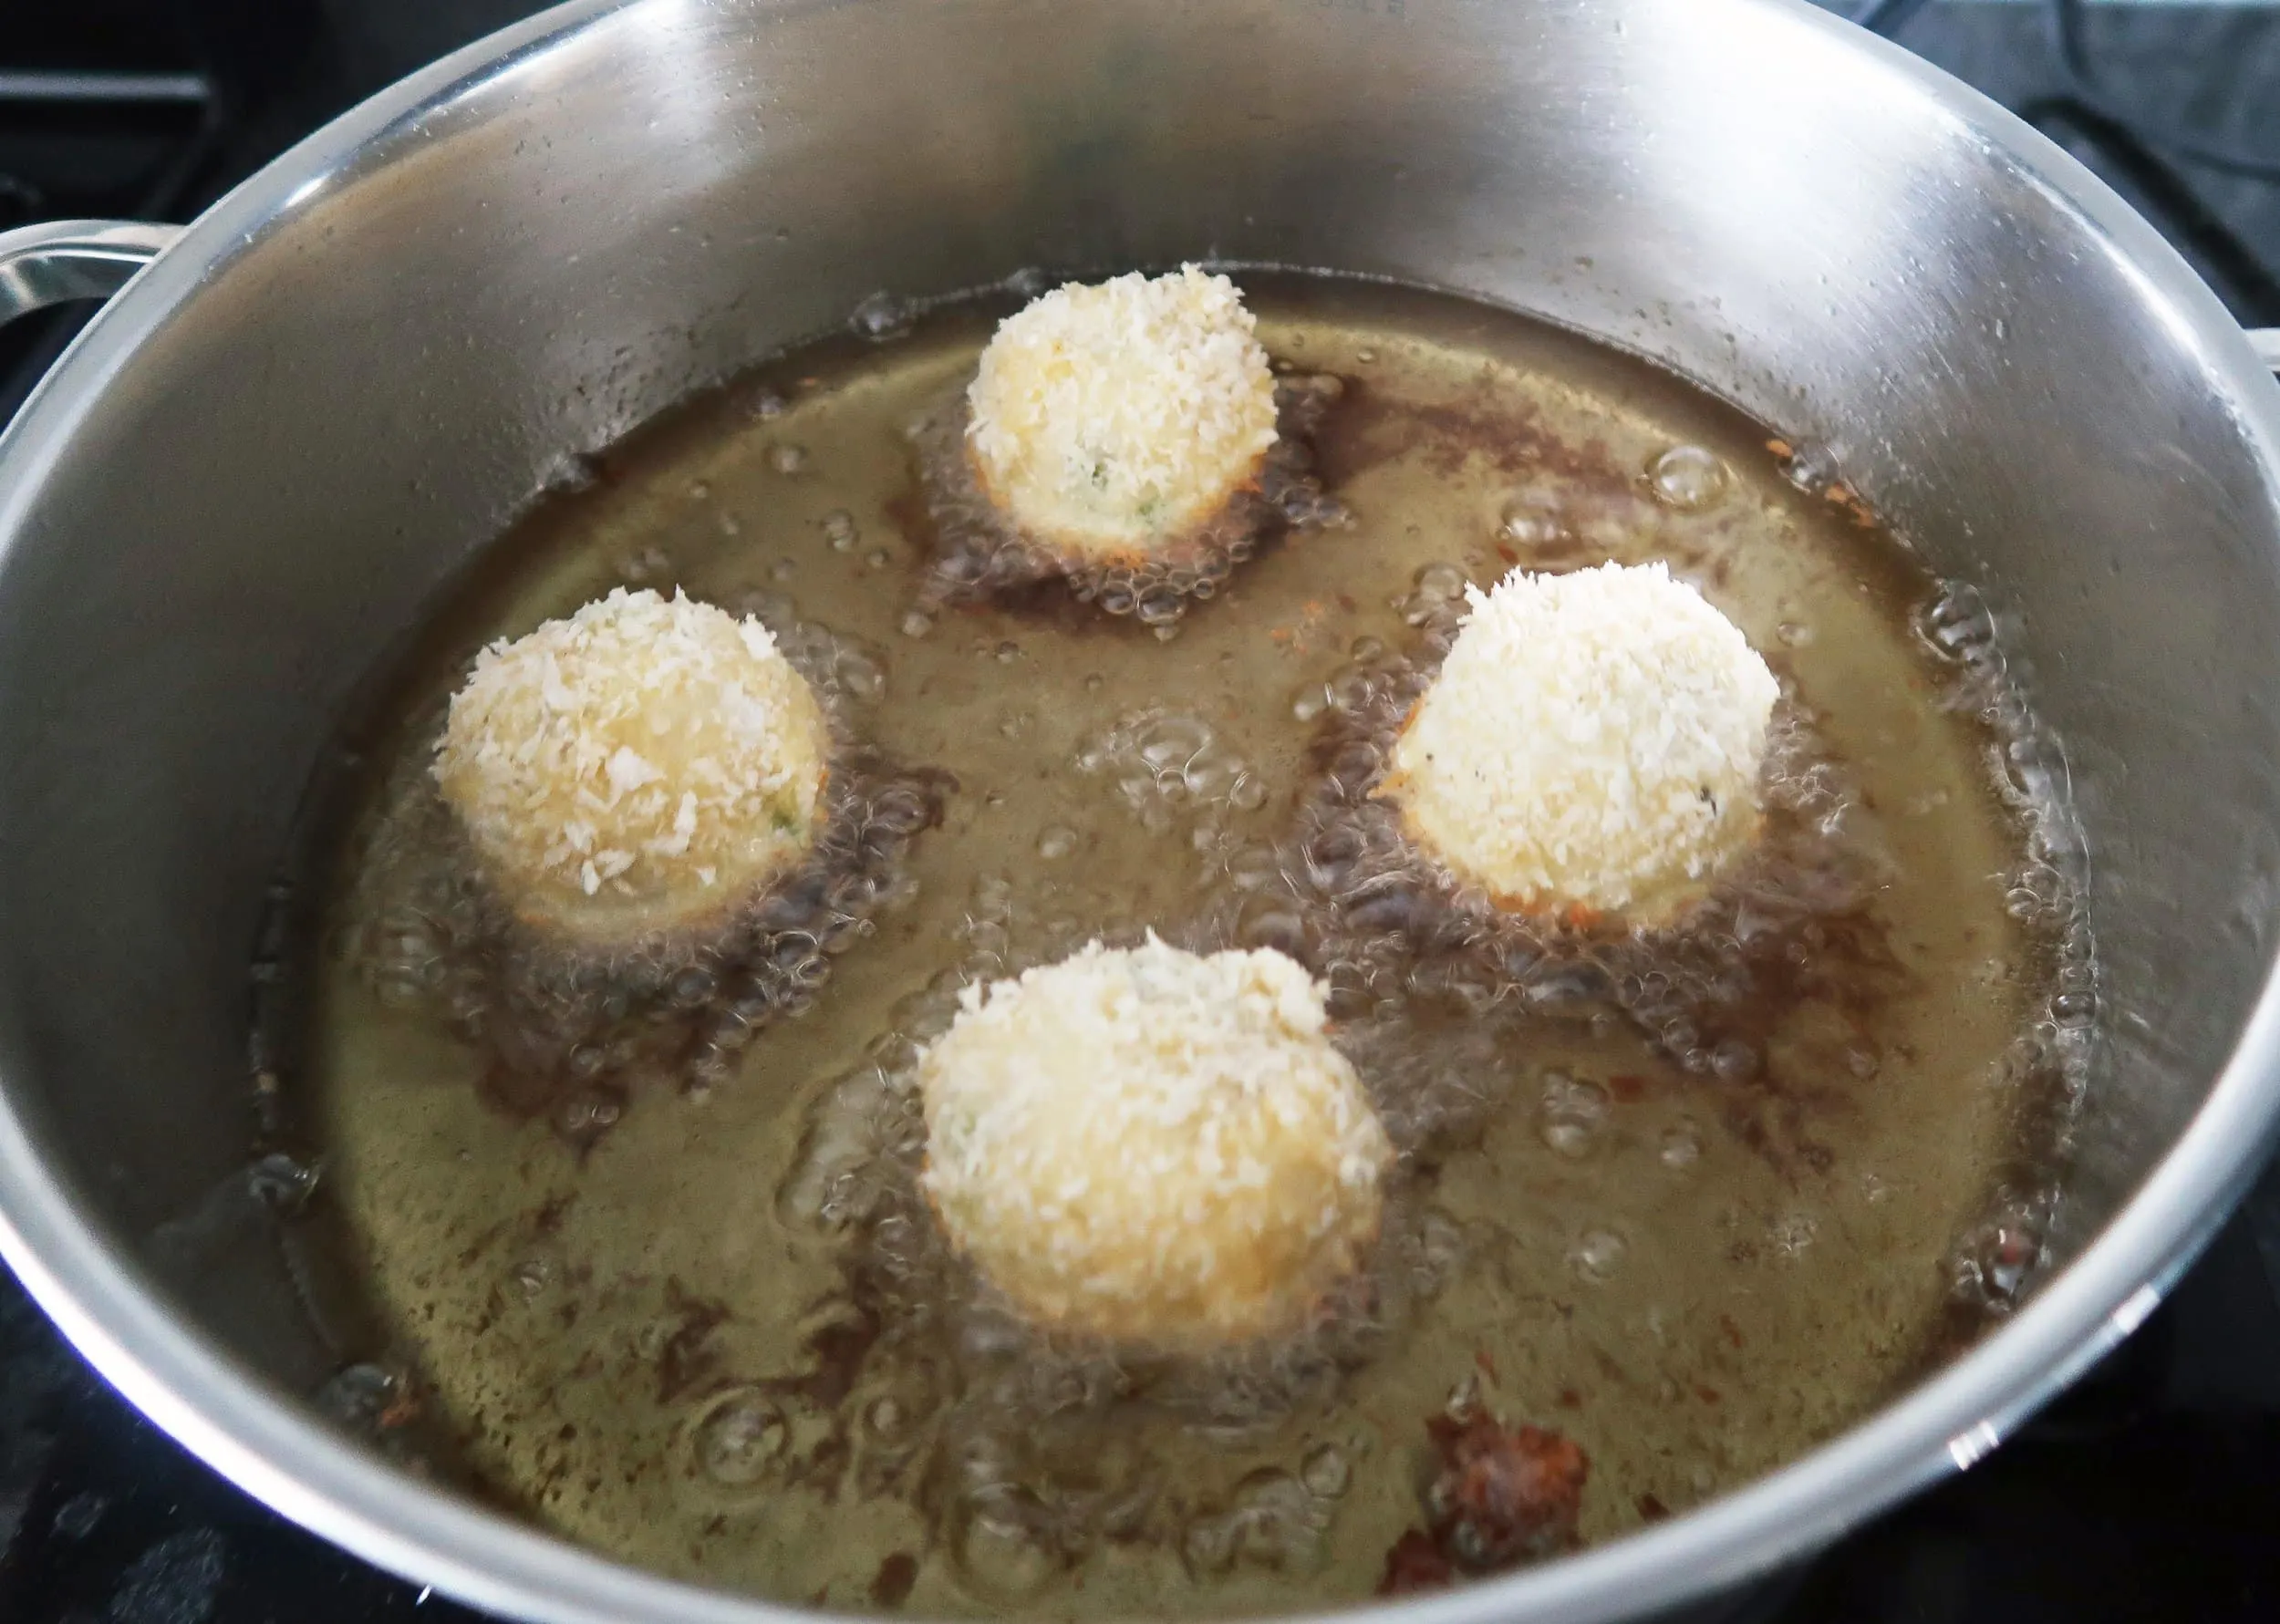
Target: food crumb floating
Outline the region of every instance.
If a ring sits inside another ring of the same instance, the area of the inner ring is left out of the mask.
[[[1035,1324],[1126,1343],[1195,1350],[1290,1330],[1348,1272],[1377,1233],[1391,1144],[1352,1065],[1329,1040],[1322,989],[1290,958],[1271,950],[1187,954],[1151,937],[1136,949],[1089,946],[1066,960],[966,992],[956,1021],[922,1058],[917,1075],[929,1141],[924,1184],[951,1242]]]
[[[732,906],[794,864],[814,843],[827,770],[828,728],[815,696],[760,623],[679,595],[618,589],[571,615],[484,649],[451,701],[432,771],[502,897],[526,921],[588,940],[617,940],[676,928]]]
[[[1759,781],[1778,683],[1740,631],[1689,584],[1672,578],[1663,564],[1612,564],[1559,575],[1514,571],[1487,593],[1466,587],[1471,613],[1435,681],[1409,716],[1380,792],[1398,803],[1407,835],[1462,880],[1484,887],[1501,906],[1526,912],[1623,915],[1636,924],[1661,921],[1705,890],[1717,871],[1755,840],[1760,822]]]
[[[1275,383],[1250,315],[1230,280],[1189,266],[1156,278],[1132,273],[1093,286],[1070,284],[1041,297],[1004,321],[986,348],[969,392],[970,459],[983,491],[1027,539],[1084,563],[1140,562],[1190,535],[1258,481],[1278,434]]]

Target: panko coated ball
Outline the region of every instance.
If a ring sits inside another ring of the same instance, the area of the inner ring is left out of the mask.
[[[1229,280],[1189,267],[1153,279],[1134,273],[1092,286],[1072,284],[1045,295],[1003,322],[984,351],[969,393],[969,457],[981,491],[1020,535],[1079,564],[1136,564],[1176,549],[1258,481],[1278,434],[1274,380],[1250,315]]]
[[[1152,938],[1136,949],[1089,946],[1065,960],[967,993],[956,1022],[922,1057],[918,1076],[929,1145],[923,1184],[950,1241],[1035,1325],[1128,1344],[1195,1350],[1291,1330],[1358,1262],[1379,1229],[1390,1142],[1352,1065],[1330,1040],[1321,988],[1293,960],[1272,951],[1187,954]]]
[[[720,917],[799,864],[817,841],[827,769],[829,729],[814,694],[760,623],[685,597],[622,590],[483,651],[451,701],[432,772],[495,890],[524,921],[580,942],[606,946]]]
[[[1460,880],[1484,888],[1501,908],[1586,920],[1613,915],[1640,925],[1663,922],[1705,892],[1720,870],[1754,843],[1761,825],[1760,780],[1778,683],[1742,633],[1696,591],[1661,565],[1607,565],[1559,575],[1513,572],[1488,592],[1466,588],[1471,613],[1437,677],[1408,717],[1380,792],[1398,806],[1408,838]]]

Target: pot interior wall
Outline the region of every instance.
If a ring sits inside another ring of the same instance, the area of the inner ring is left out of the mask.
[[[82,349],[35,410],[77,427],[50,464],[0,464],[0,1059],[10,1088],[96,1215],[223,1340],[291,1387],[322,1368],[245,1202],[247,974],[265,887],[335,717],[439,584],[546,482],[696,386],[843,320],[865,295],[928,295],[995,280],[1023,265],[1088,271],[1206,257],[1320,266],[1446,287],[1553,318],[1666,362],[1797,440],[1815,441],[1944,571],[1984,585],[2039,709],[2065,743],[2092,861],[2108,1046],[2084,1120],[2062,1245],[2084,1245],[2176,1138],[2236,1039],[2271,952],[2280,722],[2280,512],[2236,390],[2101,232],[1964,125],[1929,109],[1897,56],[1867,54],[1788,4],[1688,0],[884,0],[830,7],[644,0],[472,79],[304,191],[294,159],[252,185],[280,202],[250,239],[194,233],[178,253],[221,257],[201,283],[157,274],[109,319],[155,325],[107,380]]]

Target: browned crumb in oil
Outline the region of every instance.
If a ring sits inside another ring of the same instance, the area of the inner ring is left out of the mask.
[[[1477,1405],[1461,1415],[1434,1415],[1425,1425],[1438,1464],[1425,1495],[1427,1527],[1405,1531],[1389,1551],[1378,1593],[1390,1596],[1446,1585],[1460,1576],[1484,1575],[1557,1556],[1579,1545],[1579,1517],[1590,1464],[1581,1448],[1562,1435],[1529,1425],[1512,1427]]]
[[[918,1567],[917,1560],[909,1552],[896,1551],[884,1558],[868,1588],[867,1595],[873,1605],[884,1608],[897,1608],[908,1597],[916,1582]]]

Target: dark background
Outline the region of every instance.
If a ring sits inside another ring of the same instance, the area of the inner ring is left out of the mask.
[[[2105,1621],[2280,1620],[2280,1175],[2270,1174],[2207,1256],[2130,1342],[1986,1463],[1917,1498],[1741,1605],[1736,1624],[2101,1624]],[[513,0],[23,0],[0,7],[0,227],[64,215],[184,220],[304,132],[432,57],[536,8]],[[0,1270],[0,1620],[9,1624],[440,1624],[475,1616],[387,1577],[290,1526],[218,1479],[143,1421],[94,1376]],[[2280,6],[1856,0],[1843,5],[2041,125],[2150,214],[2246,325],[2280,325]],[[0,419],[67,338],[81,313],[56,312],[0,333]]]

